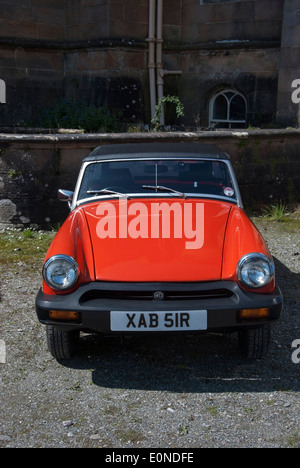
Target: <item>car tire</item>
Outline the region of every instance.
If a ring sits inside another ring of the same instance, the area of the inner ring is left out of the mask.
[[[260,359],[266,355],[268,351],[270,343],[271,335],[271,328],[270,324],[268,324],[255,328],[249,328],[243,329],[239,331],[239,343],[240,349],[243,355],[248,359]]]
[[[79,343],[79,331],[65,331],[57,328],[51,325],[46,325],[46,332],[48,348],[53,357],[54,357],[58,360],[69,359],[75,354],[77,347]]]

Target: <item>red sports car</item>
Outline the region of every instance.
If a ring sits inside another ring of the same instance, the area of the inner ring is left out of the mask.
[[[261,358],[270,344],[270,324],[279,318],[282,310],[282,295],[275,283],[274,264],[269,251],[260,234],[244,212],[240,194],[229,156],[212,145],[193,143],[151,143],[101,146],[95,149],[83,162],[74,193],[61,189],[58,196],[69,203],[70,213],[54,239],[47,254],[43,268],[43,286],[37,295],[36,306],[38,320],[46,325],[48,346],[53,356],[58,359],[70,358],[76,350],[80,331],[119,335],[182,333],[190,334],[214,331],[238,330],[241,349],[248,358]]]

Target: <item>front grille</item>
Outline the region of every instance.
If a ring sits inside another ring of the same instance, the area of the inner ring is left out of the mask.
[[[133,301],[137,300],[141,301],[151,301],[160,302],[155,300],[154,295],[158,290],[106,290],[98,290],[94,289],[84,293],[80,300],[81,304],[89,302],[89,301],[105,299],[125,301],[123,300]],[[233,292],[227,289],[223,289],[202,290],[189,290],[173,291],[160,289],[164,296],[162,300],[164,301],[201,300],[229,298],[233,296]]]

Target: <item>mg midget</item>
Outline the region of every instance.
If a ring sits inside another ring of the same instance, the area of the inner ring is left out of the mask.
[[[274,262],[266,244],[261,235],[244,211],[241,196],[229,155],[212,145],[195,143],[139,143],[100,146],[84,159],[74,192],[59,189],[59,198],[69,203],[70,213],[53,240],[44,261],[42,286],[36,298],[36,310],[39,321],[45,325],[49,351],[57,360],[70,358],[79,346],[80,332],[107,335],[167,334],[172,333],[191,335],[212,332],[237,331],[241,351],[247,358],[260,359],[268,351],[272,323],[280,318],[283,302],[281,292],[275,282]]]

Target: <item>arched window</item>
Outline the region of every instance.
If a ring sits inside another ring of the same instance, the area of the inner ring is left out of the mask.
[[[225,90],[220,92],[213,96],[210,102],[209,115],[209,125],[213,127],[224,128],[243,128],[246,126],[246,122],[247,104],[245,99],[240,93],[230,90]]]

